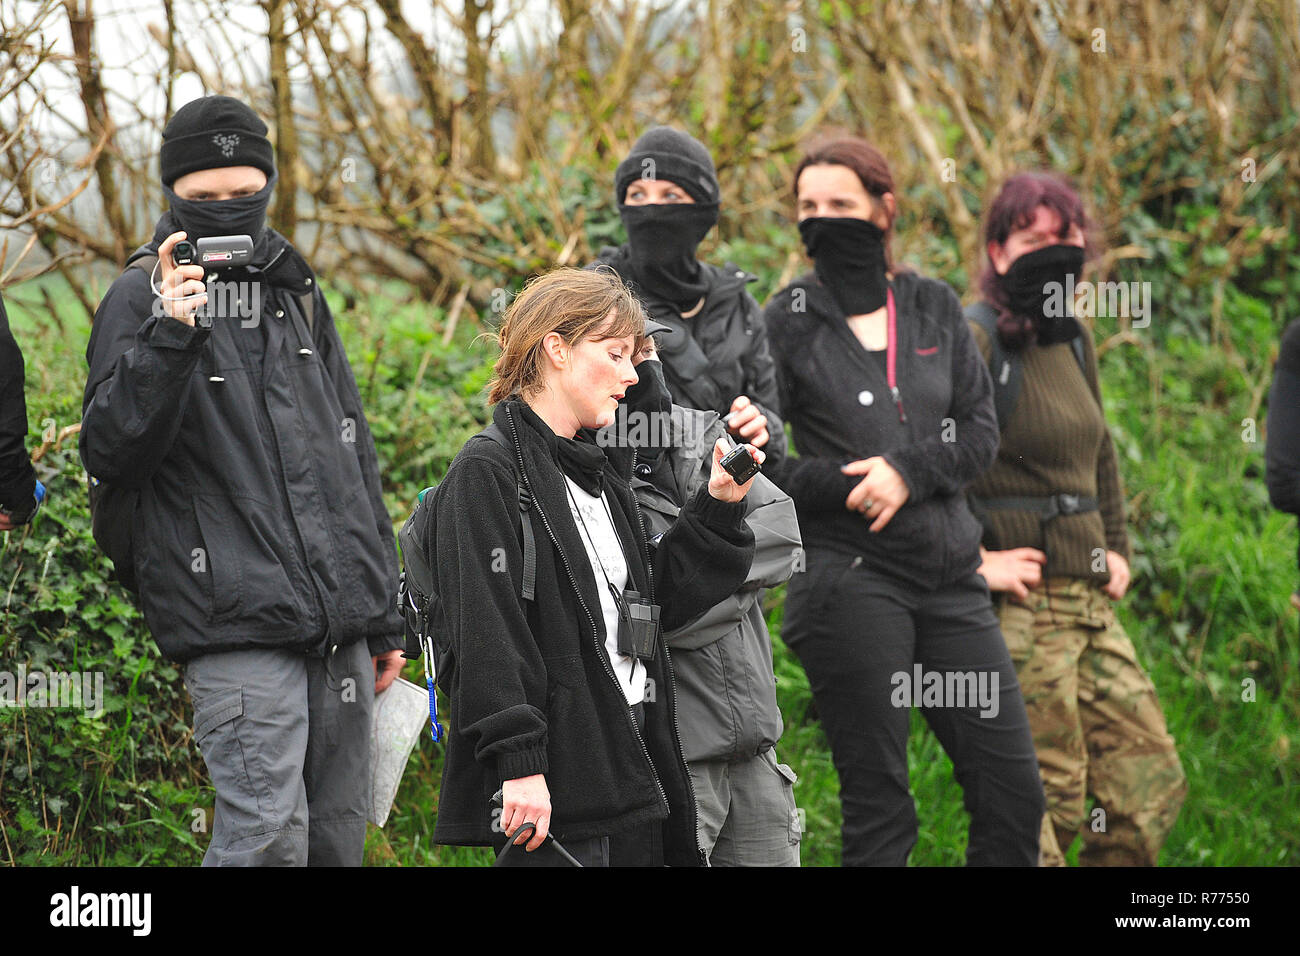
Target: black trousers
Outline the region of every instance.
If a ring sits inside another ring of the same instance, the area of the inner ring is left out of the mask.
[[[782,636],[805,668],[841,783],[843,864],[902,866],[916,842],[918,821],[908,782],[907,743],[911,702],[924,699],[923,714],[953,763],[970,818],[967,865],[1036,865],[1044,799],[1032,737],[1017,680],[984,579],[975,573],[938,591],[921,591],[867,569],[852,556],[808,550],[806,571],[791,578]]]

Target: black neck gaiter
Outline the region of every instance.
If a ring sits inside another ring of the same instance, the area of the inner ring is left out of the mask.
[[[888,286],[883,230],[868,220],[850,217],[810,217],[799,221],[799,230],[807,253],[814,261],[814,268],[818,277],[847,316],[860,315],[873,312],[885,305]]]
[[[1028,320],[1035,328],[1035,342],[1045,345],[1069,341],[1080,334],[1081,328],[1073,315],[1072,292],[1080,277],[1084,260],[1084,250],[1078,246],[1059,244],[1041,248],[1019,256],[999,280],[1007,296],[1009,309],[1013,315]]]
[[[580,430],[577,437],[573,439],[558,435],[556,446],[558,464],[562,472],[587,493],[597,497],[601,494],[603,473],[606,460],[602,448],[587,440],[589,436],[584,430]]]
[[[629,277],[639,290],[673,304],[681,311],[691,310],[708,290],[707,280],[695,255],[698,245],[718,221],[718,203],[666,203],[634,206],[620,204],[619,211],[629,239]]]
[[[224,235],[249,235],[255,244],[262,235],[269,202],[277,177],[272,174],[265,187],[251,195],[223,200],[201,201],[184,199],[177,195],[168,187],[163,187],[164,194],[169,201],[172,214],[190,241]]]

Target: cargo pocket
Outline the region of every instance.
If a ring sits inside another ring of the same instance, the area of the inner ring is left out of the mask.
[[[798,777],[789,765],[776,762],[773,750],[768,750],[768,758],[782,779],[783,785],[783,793],[787,804],[788,834],[788,841],[790,845],[796,845],[801,841],[803,830],[803,817],[797,806],[793,790]]]
[[[224,816],[231,826],[226,843],[269,827],[273,818],[270,789],[257,787],[251,776],[244,744],[240,734],[244,709],[242,687],[217,692],[204,699],[195,702],[194,725],[194,739],[203,757]]]

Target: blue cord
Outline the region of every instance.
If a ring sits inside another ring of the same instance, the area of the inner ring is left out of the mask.
[[[437,718],[437,708],[435,684],[435,676],[436,666],[433,659],[434,649],[432,639],[426,637],[424,650],[426,685],[429,697],[429,710],[431,725],[431,739],[437,744],[443,736],[443,729],[439,724]]]

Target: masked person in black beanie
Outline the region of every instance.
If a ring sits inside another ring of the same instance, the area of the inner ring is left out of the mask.
[[[763,449],[773,466],[783,456],[785,441],[772,362],[761,311],[745,286],[756,279],[729,262],[721,268],[696,260],[697,247],[718,221],[720,192],[713,161],[703,145],[685,133],[662,125],[642,134],[615,172],[615,195],[629,241],[622,246],[602,248],[597,261],[613,267],[638,296],[652,318],[677,333],[666,338],[660,354],[668,386],[679,404],[728,416],[730,435]]]
[[[917,818],[908,783],[907,742],[911,707],[918,706],[953,762],[971,819],[966,859],[972,865],[1036,865],[1043,796],[1024,706],[984,579],[978,575],[980,528],[966,505],[964,487],[992,462],[998,441],[989,378],[953,292],[946,284],[895,268],[888,253],[896,207],[892,177],[881,154],[858,138],[840,137],[812,147],[797,167],[795,187],[799,229],[815,269],[775,294],[765,310],[783,403],[799,454],[767,474],[795,500],[806,553],[806,572],[793,575],[786,599],[783,638],[806,670],[841,783],[844,865],[904,865],[917,837]]]
[[[1047,803],[1040,843],[1041,864],[1060,867],[1077,834],[1083,834],[1080,865],[1154,865],[1184,801],[1187,782],[1153,687],[1112,607],[1126,592],[1130,579],[1124,497],[1115,451],[1106,425],[1091,334],[1073,315],[1071,291],[1080,285],[1089,224],[1080,197],[1066,181],[1048,172],[1024,172],[1011,177],[999,190],[985,217],[986,266],[979,280],[984,299],[967,310],[975,340],[992,368],[1001,440],[995,463],[970,486],[971,502],[986,525],[980,572],[999,594],[1000,624],[1020,681],[1038,754]],[[1107,813],[1107,826],[1099,830],[1086,826],[1088,795]]]
[[[250,108],[227,96],[208,96],[182,106],[162,131],[161,178],[170,207],[159,219],[152,240],[136,251],[95,312],[79,449],[95,488],[91,503],[97,532],[124,582],[134,585],[148,626],[165,657],[181,664],[194,707],[194,734],[216,789],[214,826],[204,865],[360,865],[368,810],[370,718],[373,699],[401,670],[402,625],[392,601],[398,575],[391,520],[382,501],[377,457],[350,366],[314,273],[293,245],[264,223],[276,170],[266,127]],[[174,262],[178,242],[246,235],[252,250],[248,262],[216,271]]]

